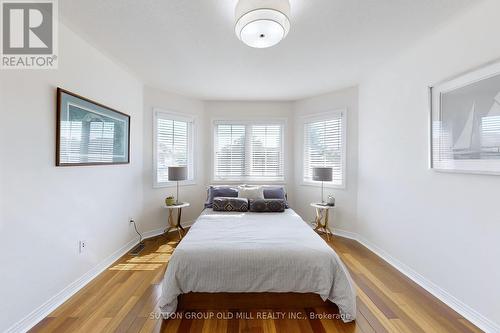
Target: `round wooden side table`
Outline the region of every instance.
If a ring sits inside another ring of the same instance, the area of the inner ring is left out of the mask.
[[[182,233],[186,234],[185,233],[185,229],[182,227],[181,222],[182,209],[190,206],[190,203],[186,202],[185,202],[177,204],[164,206],[168,209],[168,225],[164,232],[164,233],[168,233],[169,231],[174,229],[178,231],[179,235],[179,239],[182,239],[183,235]],[[174,210],[177,210],[177,219],[174,219]]]
[[[335,207],[331,206],[317,203],[311,203],[310,205],[315,208],[316,212],[315,225],[314,230],[317,232],[324,232],[327,236],[327,240],[330,241],[330,235],[334,236],[329,226],[329,211]]]

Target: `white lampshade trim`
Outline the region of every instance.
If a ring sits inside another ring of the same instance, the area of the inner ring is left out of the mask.
[[[247,45],[256,48],[266,48],[277,44],[286,37],[290,29],[290,19],[289,21],[290,6],[288,0],[268,0],[264,2],[257,0],[240,0],[237,5],[236,10],[236,19],[235,32],[238,38]]]

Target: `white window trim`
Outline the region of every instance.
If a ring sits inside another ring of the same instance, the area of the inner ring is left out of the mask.
[[[153,108],[153,171],[153,188],[159,188],[176,187],[177,182],[168,181],[166,182],[158,182],[157,175],[157,121],[160,115],[165,118],[179,121],[190,122],[191,124],[191,137],[188,133],[188,148],[190,152],[188,159],[192,160],[193,175],[193,179],[179,182],[179,186],[183,186],[196,185],[197,177],[197,170],[195,156],[197,156],[196,151],[196,129],[197,117],[194,115],[171,111],[167,111],[159,108]]]
[[[321,187],[321,182],[309,181],[304,180],[304,170],[305,148],[304,136],[305,134],[305,124],[313,122],[329,120],[336,116],[342,115],[343,120],[342,125],[342,184],[338,185],[327,182],[324,183],[324,187],[345,190],[347,187],[347,125],[347,108],[342,108],[328,111],[300,116],[300,133],[301,147],[300,179],[300,185],[304,186]]]
[[[286,145],[285,141],[287,129],[287,118],[271,118],[264,120],[261,118],[230,118],[232,117],[222,118],[211,118],[211,146],[212,152],[211,152],[210,175],[210,183],[216,185],[230,184],[229,185],[246,183],[244,184],[260,185],[264,184],[275,185],[283,185],[287,184],[287,174],[288,168],[287,164]],[[227,179],[227,180],[215,178],[215,158],[216,152],[215,148],[216,126],[221,124],[230,124],[253,125],[269,125],[278,124],[282,126],[282,143],[283,169],[283,178],[282,180],[254,179]]]

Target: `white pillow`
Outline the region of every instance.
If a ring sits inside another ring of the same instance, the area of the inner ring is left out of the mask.
[[[254,199],[264,199],[263,187],[261,186],[238,186],[238,197],[241,198],[245,198],[249,200]]]

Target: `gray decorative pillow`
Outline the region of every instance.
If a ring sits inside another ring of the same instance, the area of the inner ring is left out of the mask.
[[[253,212],[284,212],[286,207],[286,200],[282,199],[258,199],[254,200],[250,200],[250,211]]]
[[[264,187],[264,199],[281,199],[285,200],[285,203],[286,207],[284,208],[289,208],[289,206],[287,200],[287,195],[285,191],[284,187],[280,186],[275,186],[277,187],[271,186],[267,187]]]
[[[213,203],[212,207],[214,211],[221,211],[248,212],[248,200],[245,198],[222,197],[221,197],[217,197],[213,199]]]
[[[217,197],[238,197],[238,190],[232,187],[228,186],[209,186],[207,190],[207,201],[205,204],[205,208],[212,208],[214,198]]]

